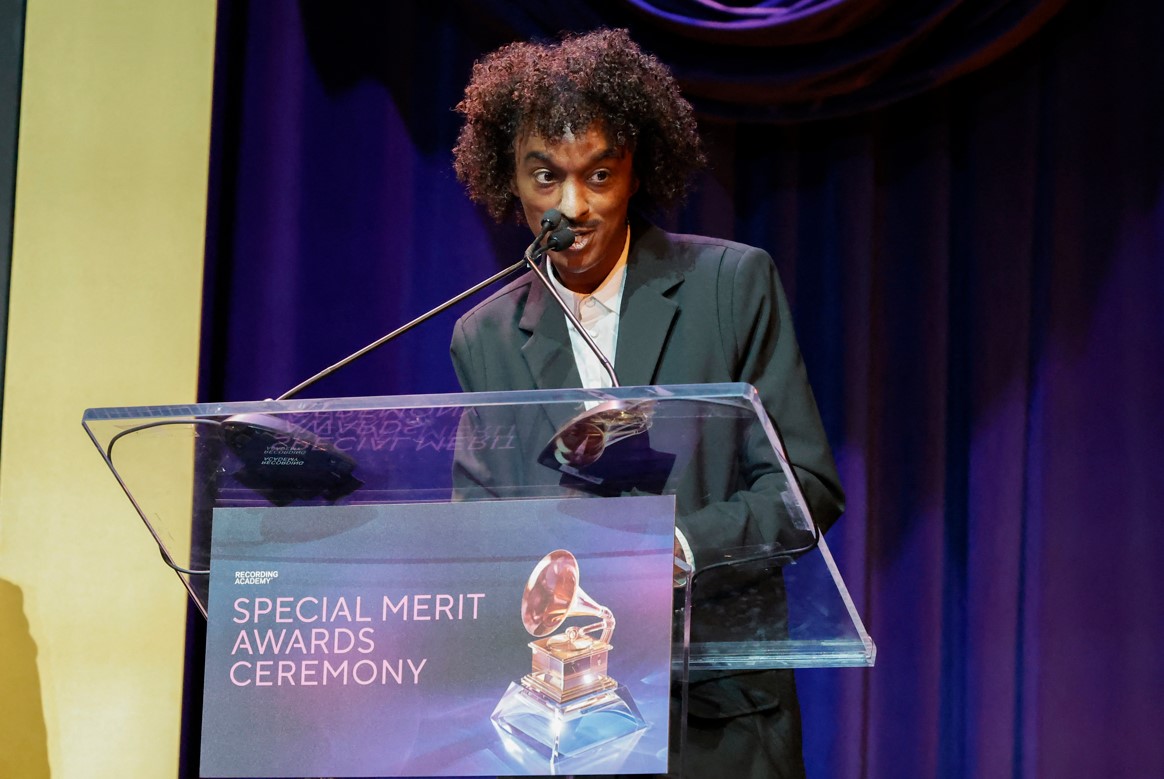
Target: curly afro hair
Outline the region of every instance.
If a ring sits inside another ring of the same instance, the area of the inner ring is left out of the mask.
[[[691,106],[681,95],[672,75],[658,59],[642,51],[625,30],[602,30],[569,37],[556,44],[513,43],[486,56],[474,65],[471,80],[456,110],[466,117],[453,153],[457,178],[466,185],[469,195],[499,221],[511,214],[521,214],[511,190],[515,161],[515,144],[521,134],[532,133],[548,139],[583,133],[599,122],[614,146],[631,150],[639,187],[630,204],[640,212],[667,207],[682,200],[691,174],[705,162]]]

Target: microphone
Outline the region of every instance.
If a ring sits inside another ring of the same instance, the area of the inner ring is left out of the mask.
[[[548,250],[553,251],[560,251],[572,245],[575,239],[575,235],[569,226],[563,226],[553,231],[546,243]]]
[[[412,329],[476,293],[502,279],[520,270],[526,265],[529,252],[541,241],[540,237],[527,251],[527,257],[457,295],[402,326],[328,367],[280,395],[277,400],[289,399],[317,382]]]
[[[239,482],[261,494],[276,505],[285,505],[298,498],[323,497],[334,502],[358,489],[363,484],[353,473],[357,464],[355,460],[312,433],[275,415],[257,413],[228,417],[221,425],[227,446],[237,454],[243,467],[234,475]],[[468,289],[312,376],[279,396],[278,400],[290,399],[312,385],[492,284],[520,270],[549,251],[550,247],[541,245],[546,235],[552,233],[564,247],[573,242],[573,232],[561,226],[564,217],[555,208],[542,216],[540,233],[520,261]]]
[[[523,268],[527,263],[531,265],[548,251],[558,251],[571,245],[575,236],[570,228],[562,224],[564,217],[557,209],[550,209],[544,213],[540,220],[541,230],[536,238],[526,250],[522,260],[477,284],[321,371],[280,395],[277,400],[290,399],[312,385],[367,354],[487,287]],[[543,246],[542,242],[548,233],[550,240]]]
[[[560,226],[565,217],[556,209],[549,209],[542,216],[540,222],[541,229],[534,240],[526,249],[523,261],[531,264],[550,250],[558,251],[569,244],[551,246],[549,241],[543,246],[542,242],[549,233],[552,240],[563,229],[569,232],[569,228]],[[570,231],[571,243],[574,235]]]
[[[560,225],[563,218],[561,212],[556,209],[548,209],[543,215],[540,221],[543,231],[543,237],[546,229],[553,230],[557,229]]]
[[[243,462],[243,468],[235,475],[239,481],[281,506],[295,499],[322,496],[333,501],[358,489],[362,482],[352,474],[356,467],[355,460],[313,434],[277,416],[266,414],[245,414],[228,418],[221,423],[227,444]],[[278,400],[290,399],[317,382],[487,287],[529,265],[549,251],[556,251],[573,244],[574,236],[558,209],[550,209],[540,219],[541,230],[520,261],[468,289],[312,376],[279,396]]]

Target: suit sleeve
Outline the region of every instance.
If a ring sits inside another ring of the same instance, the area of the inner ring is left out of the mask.
[[[738,380],[752,384],[759,392],[762,402],[784,443],[815,521],[825,530],[840,516],[844,507],[844,498],[831,451],[813,394],[795,334],[790,307],[773,262],[767,253],[757,249],[745,254],[737,266],[732,281],[734,304],[729,307],[737,340]]]
[[[454,327],[450,347],[450,356],[459,384],[464,392],[475,392],[474,369],[471,358],[472,354],[465,330],[464,320],[459,318]],[[475,376],[481,376],[478,371]]]
[[[716,293],[721,342],[733,381],[749,383],[757,389],[763,405],[783,441],[815,523],[824,531],[843,512],[843,494],[794,332],[790,310],[771,257],[761,250],[749,248],[740,254],[725,256],[719,275]],[[683,518],[679,524],[694,548],[698,566],[717,559],[716,550],[760,544],[782,543],[787,547],[787,532],[792,530],[783,499],[788,486],[780,465],[774,459],[765,433],[757,424],[743,431],[737,458],[739,480],[723,499],[711,502]]]

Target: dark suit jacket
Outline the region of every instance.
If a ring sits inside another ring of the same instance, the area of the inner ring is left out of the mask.
[[[635,224],[632,235],[614,365],[622,386],[736,382],[752,383],[781,435],[815,520],[825,530],[843,510],[842,491],[796,341],[789,308],[771,258],[760,249],[717,239],[669,234],[653,226]],[[506,286],[463,316],[456,324],[451,345],[452,361],[464,391],[579,388],[580,382],[564,316],[531,273]],[[787,484],[761,430],[743,431],[743,446],[706,444],[690,465],[676,495],[678,523],[694,549],[697,566],[717,558],[717,550],[780,540],[785,519],[780,494]],[[757,776],[800,775],[799,724],[790,672],[693,678],[691,716],[705,720],[727,720],[747,714],[770,719],[782,708],[787,716],[765,739],[787,746],[789,766],[762,759],[738,773]],[[738,574],[720,569],[696,586],[692,639],[730,640],[738,626],[740,640],[747,640],[755,626],[731,616],[732,606],[747,598],[779,624],[785,612],[781,577],[769,570]],[[522,446],[530,450],[545,442],[554,426],[526,421],[534,428]],[[557,478],[547,469],[526,474],[504,473],[499,482]],[[478,463],[475,479],[486,481],[499,464]],[[722,733],[713,737],[719,753],[728,742]],[[533,462],[527,450],[521,460]]]
[[[762,250],[729,241],[693,236],[672,235],[650,225],[635,232],[629,257],[614,365],[622,386],[740,382],[756,386],[764,406],[780,432],[817,524],[826,530],[843,510],[843,495],[795,337],[790,311],[771,258]],[[464,315],[456,324],[450,349],[455,369],[464,391],[549,389],[581,386],[563,314],[532,274],[526,274]],[[696,548],[708,549],[774,541],[773,527],[756,526],[755,517],[771,514],[764,491],[768,468],[751,473],[706,472],[688,495],[678,495],[680,526]],[[700,522],[689,519],[699,510]]]

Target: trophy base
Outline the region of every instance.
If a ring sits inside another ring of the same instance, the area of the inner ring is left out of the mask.
[[[562,703],[517,683],[512,682],[490,716],[496,728],[534,750],[552,762],[568,759],[604,745],[610,745],[646,730],[650,726],[642,717],[629,690],[622,683],[613,689],[596,691],[582,697]]]

